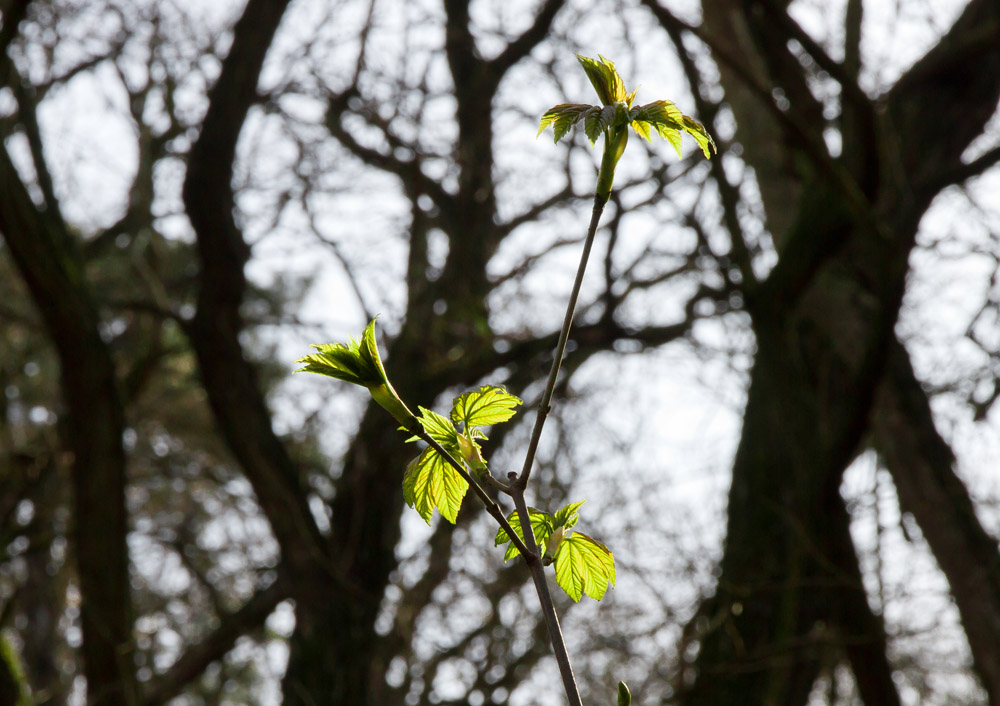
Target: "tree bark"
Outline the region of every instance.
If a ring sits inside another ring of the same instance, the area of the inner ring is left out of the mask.
[[[546,0],[529,28],[495,59],[486,61],[477,54],[469,24],[469,0],[447,0],[446,54],[454,80],[459,132],[454,158],[459,170],[457,193],[448,194],[422,176],[419,163],[399,160],[359,146],[339,122],[344,105],[334,100],[326,120],[332,134],[361,159],[400,177],[407,197],[416,205],[421,194],[433,198],[440,214],[432,218],[414,207],[410,231],[410,257],[407,279],[409,297],[403,328],[388,350],[387,368],[394,385],[408,405],[429,404],[444,390],[461,382],[470,383],[489,370],[479,371],[474,361],[494,358],[486,301],[490,287],[486,266],[505,233],[497,224],[493,178],[492,99],[506,71],[543,39],[563,0]],[[394,553],[399,538],[403,471],[416,450],[403,444],[394,422],[378,407],[369,409],[345,459],[331,507],[334,566],[346,581],[332,593],[322,584],[313,585],[317,597],[307,615],[312,626],[296,632],[284,685],[285,704],[311,705],[316,694],[330,695],[329,704],[379,704],[389,697],[384,675],[389,659],[373,629],[381,600],[397,562]],[[433,281],[427,277],[427,232],[436,226],[449,236],[449,253],[441,276]],[[392,377],[395,361],[420,374],[407,378]],[[449,317],[434,314],[435,303],[446,303]]]
[[[963,618],[976,645],[975,663],[992,697],[992,667],[1000,662],[995,628],[997,545],[981,529],[963,486],[953,474],[948,448],[935,433],[925,397],[893,332],[917,224],[942,182],[934,174],[960,173],[960,154],[994,112],[1000,92],[1000,44],[981,41],[985,28],[1000,26],[1000,6],[974,0],[937,47],[908,72],[887,97],[888,112],[870,124],[873,106],[853,106],[862,117],[850,122],[858,143],[844,145],[843,164],[858,190],[845,193],[843,180],[799,139],[764,135],[761,143],[781,152],[770,163],[797,166],[784,175],[792,182],[805,178],[803,196],[791,209],[780,173],[759,179],[770,223],[788,223],[786,231],[774,234],[781,258],[766,282],[747,296],[758,344],[740,444],[734,463],[725,551],[716,595],[701,608],[696,624],[703,628],[694,684],[681,703],[714,704],[744,703],[803,704],[821,665],[818,653],[826,639],[849,659],[865,704],[899,703],[885,654],[885,634],[879,618],[869,610],[848,530],[849,519],[838,493],[841,474],[872,429],[892,459],[901,502],[935,538],[932,548],[964,602]],[[765,89],[780,88],[790,99],[790,120],[818,131],[820,125],[807,121],[812,102],[786,69],[796,64],[785,48],[791,36],[775,39],[774,30],[788,23],[766,19],[781,3],[716,0],[705,4],[706,27],[735,26],[754,56],[748,60]],[[747,70],[723,71],[723,81],[742,134],[755,135],[762,125],[781,126],[783,120],[768,106],[762,116],[760,94],[732,84],[746,80]],[[954,132],[929,124],[922,106],[941,105]],[[875,154],[861,132],[876,131],[882,144]],[[933,514],[944,501],[950,506],[943,516]]]
[[[949,583],[970,645],[975,669],[992,704],[1000,704],[1000,555],[997,550],[997,540],[986,532],[976,515],[974,504],[961,480],[955,474],[953,452],[936,429],[926,393],[914,375],[908,355],[900,343],[893,351],[889,373],[880,393],[873,419],[874,443],[882,455],[895,483],[901,510],[912,513]]]
[[[73,453],[72,470],[75,551],[81,600],[82,651],[87,687],[87,701],[92,706],[135,705],[138,698],[133,662],[132,617],[126,537],[128,529],[125,502],[126,471],[122,437],[126,425],[114,364],[100,333],[100,319],[84,278],[82,259],[53,202],[44,210],[35,206],[4,146],[0,148],[0,231],[42,317],[59,357],[64,408],[61,428],[67,448]]]

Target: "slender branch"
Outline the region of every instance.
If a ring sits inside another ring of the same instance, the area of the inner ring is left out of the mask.
[[[210,664],[224,657],[234,646],[239,637],[260,627],[281,601],[290,596],[287,580],[280,578],[267,587],[259,589],[239,610],[220,616],[218,627],[201,641],[188,647],[172,666],[158,676],[146,687],[142,706],[160,706],[178,694],[189,684],[199,678]]]
[[[560,205],[577,198],[573,192],[572,184],[568,182],[561,190],[549,197],[531,206],[523,212],[513,217],[508,221],[498,226],[502,234],[507,234],[525,223],[537,221],[542,214],[555,206]]]
[[[559,621],[547,582],[540,552],[531,529],[530,518],[524,495],[524,488],[519,484],[517,475],[512,471],[509,475],[511,482],[512,496],[524,530],[524,537],[530,553],[522,555],[529,569],[538,596],[554,653],[570,706],[583,706]],[[595,206],[595,215],[594,224],[600,217]],[[559,355],[554,366],[558,370]],[[587,259],[585,255],[581,263],[585,264]],[[564,331],[568,332],[570,326],[565,326]],[[597,230],[595,225],[591,230]]]
[[[957,184],[980,175],[1000,161],[1000,145],[989,150],[970,162],[960,164],[941,172],[936,180],[931,181],[929,189],[935,192],[953,184]]]
[[[789,15],[786,8],[781,6],[774,0],[762,0],[763,7],[777,25],[790,39],[794,39],[813,59],[819,67],[825,71],[841,85],[845,95],[857,108],[868,111],[873,110],[871,102],[857,84],[856,75],[848,65],[850,63],[846,57],[844,63],[837,62]],[[851,46],[849,43],[845,51],[848,55],[856,51],[857,45]],[[857,12],[857,8],[851,8],[851,12]],[[852,1],[851,5],[859,4]]]
[[[652,0],[642,0],[665,28],[669,27],[688,32],[708,46],[717,62],[725,63],[752,93],[757,96],[769,113],[797,142],[813,165],[833,183],[845,198],[848,206],[859,222],[865,224],[887,240],[891,237],[884,224],[873,216],[868,199],[861,188],[844,167],[835,162],[824,144],[813,134],[809,124],[790,111],[784,111],[777,106],[769,88],[758,81],[747,68],[746,63],[699,28],[686,23]],[[696,100],[699,94],[695,91]]]
[[[590,224],[570,297],[546,386],[540,401],[536,418],[521,474],[511,483],[512,489],[517,488],[523,495],[529,477],[544,423],[550,411],[550,403],[562,362],[587,264],[596,234],[597,226],[604,209],[605,202],[599,197],[595,197]],[[523,526],[530,527],[526,514],[522,519]]]
[[[540,9],[531,27],[514,40],[509,43],[502,53],[489,63],[491,70],[495,76],[502,76],[546,37],[556,15],[565,3],[565,0],[547,0]]]
[[[568,238],[561,238],[545,246],[541,251],[524,256],[523,260],[506,273],[493,277],[491,282],[496,286],[515,278],[524,276],[526,273],[530,272],[535,264],[542,259],[548,256],[558,249],[570,246],[575,246],[581,244],[581,238],[575,236]]]
[[[11,74],[10,86],[14,93],[18,106],[18,112],[35,169],[37,183],[42,193],[47,210],[58,213],[59,205],[56,198],[52,176],[45,159],[40,127],[38,122],[37,109],[38,102],[33,89],[23,79],[11,60],[6,55],[0,55],[0,62]]]
[[[518,547],[529,569],[539,600],[570,706],[582,706],[582,702],[552,598],[548,588],[540,552],[531,529],[530,514],[523,495],[531,470],[544,424],[550,410],[550,405],[568,340],[586,268],[606,199],[595,196],[591,219],[572,290],[570,296],[546,386],[541,398],[521,474],[509,473],[510,489],[521,523],[527,548]],[[515,535],[508,529],[508,535],[515,539]]]
[[[347,103],[352,98],[360,97],[355,87],[338,95],[329,96],[330,105],[323,123],[332,136],[336,139],[353,155],[364,163],[393,174],[405,183],[409,181],[417,186],[418,193],[425,193],[443,211],[451,207],[454,199],[441,185],[425,176],[420,168],[420,159],[421,153],[416,144],[409,144],[394,137],[385,125],[374,125],[382,130],[383,135],[393,148],[401,148],[412,152],[417,156],[409,160],[401,160],[390,154],[384,154],[378,150],[363,145],[341,124],[341,116],[347,109]],[[370,111],[364,117],[369,124],[373,124],[374,113]]]
[[[413,431],[417,437],[424,441],[436,451],[467,481],[486,508],[511,539],[528,567],[533,581],[568,698],[571,706],[582,706],[582,702],[572,669],[561,628],[545,575],[540,553],[532,530],[523,487],[519,487],[517,473],[508,474],[511,481],[509,490],[520,518],[524,539],[516,533],[499,506],[483,489],[461,463],[420,427]],[[590,231],[595,231],[600,212],[596,212]],[[579,289],[576,285],[570,300],[574,306]],[[564,339],[559,358],[566,345]],[[569,326],[564,326],[564,332],[568,332]],[[584,252],[589,254],[589,246]],[[586,255],[582,261],[585,266]],[[582,278],[582,269],[578,280]]]
[[[747,237],[738,217],[738,204],[740,200],[739,190],[731,183],[726,175],[721,155],[716,159],[710,161],[710,168],[715,179],[723,207],[723,216],[725,227],[729,231],[731,246],[731,256],[736,263],[746,289],[753,289],[759,284],[753,268],[753,257],[747,244]],[[683,44],[680,28],[666,17],[662,17],[661,23],[673,43],[691,90],[694,101],[700,115],[707,121],[717,110],[717,106],[710,106],[699,89],[701,78],[694,60]],[[726,273],[727,280],[730,275]]]

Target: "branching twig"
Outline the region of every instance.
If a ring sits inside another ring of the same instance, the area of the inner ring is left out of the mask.
[[[521,554],[527,558],[529,550],[518,534],[514,531],[499,505],[489,496],[478,482],[461,463],[421,428],[418,424],[413,434],[433,448],[444,460],[456,470],[469,485],[485,507],[486,511],[493,517],[508,535]]]

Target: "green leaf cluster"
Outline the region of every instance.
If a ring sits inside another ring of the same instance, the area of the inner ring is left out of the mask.
[[[637,89],[627,93],[623,81],[611,61],[602,56],[597,60],[577,54],[578,59],[603,104],[599,106],[573,103],[556,105],[545,112],[541,118],[538,135],[551,125],[557,144],[578,122],[583,121],[585,133],[593,146],[602,134],[605,138],[605,146],[598,178],[597,195],[605,201],[610,194],[615,168],[627,144],[629,126],[649,142],[653,130],[670,143],[681,157],[681,134],[686,133],[693,136],[707,159],[717,149],[712,138],[702,124],[681,113],[671,101],[659,100],[642,106],[632,107]]]
[[[349,344],[314,344],[310,346],[320,351],[295,360],[306,365],[294,372],[308,372],[331,377],[367,388],[375,401],[388,411],[406,428],[412,428],[416,417],[405,405],[390,383],[380,358],[374,331],[376,317],[366,326],[360,341],[351,337]]]
[[[478,442],[487,438],[482,428],[509,421],[517,411],[513,409],[523,401],[507,392],[503,387],[487,385],[454,398],[450,419],[420,406],[421,415],[417,420],[424,432],[453,457],[464,461],[470,468],[482,473],[489,472]],[[456,469],[433,447],[427,447],[407,466],[403,483],[404,499],[429,524],[436,508],[446,520],[454,523],[469,484]],[[417,441],[420,437],[414,436],[407,441]]]
[[[682,155],[681,134],[686,133],[695,139],[706,158],[710,158],[716,149],[714,141],[703,125],[681,112],[671,101],[658,100],[631,110],[629,116],[633,129],[646,140],[651,142],[651,129],[655,129],[660,136],[672,144],[679,157]]]
[[[607,592],[608,584],[615,586],[616,574],[613,553],[602,543],[579,531],[566,532],[579,521],[579,509],[585,501],[578,501],[567,505],[553,514],[529,507],[529,517],[536,544],[545,548],[544,553],[553,557],[557,583],[577,603],[584,593],[599,601]],[[501,528],[494,539],[496,547],[509,542],[504,558],[505,562],[518,555],[518,550],[505,530]],[[524,536],[519,513],[515,511],[508,518],[512,528],[523,540]]]

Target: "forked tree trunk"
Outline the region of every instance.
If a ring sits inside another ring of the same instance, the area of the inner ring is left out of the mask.
[[[845,97],[844,156],[839,162],[859,190],[851,196],[841,181],[818,177],[829,169],[781,122],[759,98],[777,87],[792,99],[789,117],[807,131],[819,129],[809,118],[812,98],[788,68],[796,63],[785,48],[794,35],[780,33],[784,2],[705,1],[706,28],[710,37],[736,36],[739,41],[721,45],[746,62],[743,68],[722,63],[722,78],[748,154],[770,149],[770,166],[784,165],[788,185],[769,168],[759,181],[772,226],[785,224],[775,235],[780,262],[760,290],[747,296],[758,344],[742,435],[734,464],[726,544],[716,595],[702,606],[696,619],[700,641],[693,686],[680,699],[684,704],[803,704],[829,650],[834,650],[850,662],[863,700],[868,706],[897,703],[880,619],[869,610],[848,530],[848,515],[838,494],[842,472],[857,452],[873,441],[883,451],[896,481],[902,507],[914,513],[951,584],[972,647],[975,665],[993,704],[1000,703],[1000,648],[996,638],[1000,617],[997,546],[977,520],[966,490],[953,473],[951,451],[934,429],[926,397],[893,330],[917,225],[937,190],[977,171],[963,166],[959,156],[995,111],[1000,91],[1000,43],[985,40],[984,27],[1000,27],[1000,6],[990,0],[972,0],[944,39],[900,80],[885,99],[886,111]],[[934,129],[924,112],[931,103],[941,111],[935,124],[952,129]],[[806,184],[797,204],[787,197],[797,182]],[[850,2],[849,21],[860,24],[859,3]],[[747,79],[759,81],[758,90],[746,90]]]

